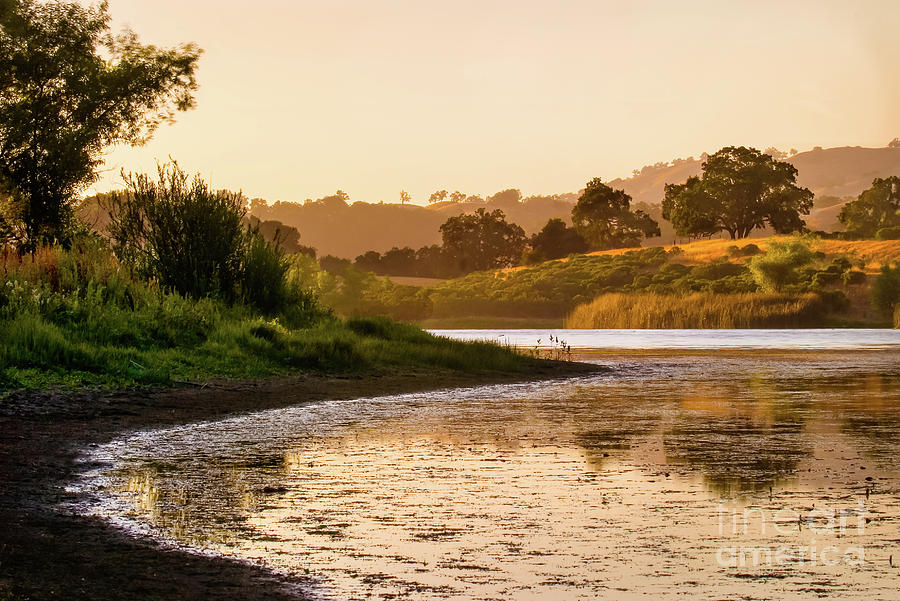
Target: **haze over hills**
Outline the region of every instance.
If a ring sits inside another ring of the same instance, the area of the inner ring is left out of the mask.
[[[448,218],[483,207],[489,210],[502,209],[510,222],[518,223],[529,234],[536,232],[551,218],[559,217],[569,221],[571,207],[578,199],[578,191],[551,196],[535,196],[517,200],[514,196],[499,194],[493,199],[435,203],[426,207],[408,204],[352,202],[338,195],[302,203],[280,201],[270,205],[255,200],[251,205],[251,212],[262,220],[276,220],[298,228],[303,244],[315,247],[321,256],[329,254],[351,259],[369,250],[383,252],[393,247],[419,247],[441,243],[439,228]],[[900,174],[900,147],[871,148],[855,147],[838,147],[797,153],[785,158],[798,169],[798,183],[814,192],[817,198],[816,205],[806,220],[811,229],[833,230],[838,227],[837,214],[848,197],[854,197],[870,186],[874,178]],[[636,171],[633,177],[608,181],[612,187],[623,189],[632,196],[634,205],[640,205],[660,222],[662,236],[646,241],[650,245],[671,243],[674,235],[671,225],[661,219],[659,206],[666,183],[681,183],[691,176],[701,174],[702,158],[691,157],[648,166]]]

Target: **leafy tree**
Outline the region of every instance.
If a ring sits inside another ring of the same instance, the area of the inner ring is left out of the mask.
[[[400,195],[400,204],[406,204],[410,202],[411,198],[410,194],[406,191],[405,190],[401,190]]]
[[[110,35],[106,1],[90,8],[73,1],[3,0],[0,4],[0,180],[15,191],[13,204],[6,203],[2,222],[19,224],[12,233],[13,241],[29,249],[42,242],[63,239],[75,196],[95,179],[103,149],[112,144],[142,144],[160,124],[173,121],[175,112],[194,107],[195,73],[201,51],[193,43],[167,49],[141,44],[133,32]]]
[[[864,237],[872,237],[881,229],[900,226],[900,177],[896,176],[885,178],[876,178],[871,187],[860,194],[857,199],[846,204],[842,209],[839,215],[839,219],[846,227],[849,232]]]
[[[631,197],[622,190],[615,190],[605,184],[597,177],[589,182],[572,211],[572,219],[575,231],[587,242],[590,248],[598,250],[639,246],[641,238],[660,235],[658,224],[648,215],[642,211],[631,211]]]
[[[562,258],[574,253],[582,253],[588,250],[587,244],[578,232],[573,227],[568,227],[562,219],[552,217],[539,233],[533,235],[530,241],[531,251],[527,262],[535,263],[545,260]]]
[[[873,303],[877,309],[886,313],[891,313],[896,305],[900,302],[900,264],[896,264],[892,267],[888,265],[882,266],[880,274],[876,277],[873,288]]]
[[[520,189],[507,189],[488,196],[486,200],[489,203],[501,207],[505,207],[509,208],[518,205],[522,199],[522,195]]]
[[[702,177],[692,177],[682,184],[666,184],[663,205],[663,217],[672,222],[678,234],[693,236],[711,235],[720,231],[727,231],[733,239],[747,237],[753,229],[769,224],[778,234],[801,230],[805,225],[800,216],[808,214],[813,204],[813,192],[796,185],[797,169],[789,163],[778,160],[753,148],[739,147],[726,147],[704,160]]]
[[[504,212],[499,209],[489,212],[479,207],[474,214],[464,214],[450,218],[440,227],[444,250],[463,272],[502,268],[516,264],[522,255],[526,240],[524,231],[520,226],[506,222]]]

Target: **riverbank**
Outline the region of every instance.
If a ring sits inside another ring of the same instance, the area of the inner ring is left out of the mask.
[[[231,561],[164,549],[151,542],[129,537],[99,520],[59,513],[56,506],[69,498],[64,489],[78,467],[76,462],[83,448],[108,441],[124,432],[215,419],[242,413],[326,400],[416,392],[444,388],[578,375],[599,369],[588,364],[540,362],[528,374],[466,373],[451,370],[407,369],[365,374],[305,375],[258,381],[211,381],[201,387],[117,392],[88,391],[63,393],[19,392],[9,395],[0,406],[0,534],[0,601],[55,599],[140,599],[151,600],[192,598],[222,600],[303,599],[304,581],[277,578],[264,570]]]

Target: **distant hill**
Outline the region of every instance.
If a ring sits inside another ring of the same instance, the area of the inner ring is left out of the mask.
[[[530,197],[514,204],[472,201],[455,203],[442,202],[427,206],[391,203],[341,202],[331,197],[328,202],[308,201],[304,203],[278,202],[268,206],[258,203],[251,204],[251,212],[262,220],[276,220],[295,227],[300,231],[302,243],[317,248],[319,256],[332,255],[352,259],[370,250],[383,252],[395,247],[408,247],[416,248],[441,243],[440,227],[449,217],[472,212],[479,208],[504,210],[507,220],[518,224],[529,233],[538,232],[551,217],[568,216],[578,196],[573,194],[548,197]]]
[[[351,259],[369,250],[383,252],[393,247],[418,247],[440,243],[439,226],[450,217],[482,207],[491,210],[499,208],[505,212],[507,219],[520,225],[530,234],[536,232],[552,217],[561,217],[568,221],[572,205],[577,201],[577,192],[553,196],[531,197],[515,203],[482,201],[440,202],[427,207],[385,203],[348,202],[337,196],[303,203],[277,202],[269,206],[256,201],[251,208],[253,214],[263,220],[277,220],[300,230],[302,243],[317,248],[320,256],[330,254]],[[838,202],[830,201],[815,207],[807,220],[812,229],[832,230],[838,227],[837,216],[844,202],[870,186],[874,178],[900,174],[900,147],[877,148],[839,147],[798,153],[785,159],[798,167],[798,184],[812,190],[818,198],[835,197]],[[647,166],[635,172],[632,177],[608,182],[612,187],[624,189],[644,209],[660,221],[662,236],[648,241],[649,245],[671,243],[674,237],[671,226],[662,220],[659,207],[666,183],[681,183],[691,176],[700,174],[702,160],[691,157]]]

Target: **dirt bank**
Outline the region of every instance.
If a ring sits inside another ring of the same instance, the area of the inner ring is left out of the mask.
[[[303,599],[302,582],[276,578],[266,571],[234,562],[163,549],[148,541],[130,538],[99,520],[61,514],[53,508],[65,497],[64,487],[74,473],[76,460],[84,446],[106,442],[125,431],[187,423],[246,412],[330,399],[341,399],[521,380],[521,376],[474,375],[451,372],[409,371],[400,373],[359,376],[300,376],[264,382],[213,383],[201,388],[146,392],[18,393],[0,402],[0,601],[27,599],[105,600],[118,599],[211,599],[216,600]],[[532,375],[532,379],[562,377],[597,370],[593,365],[562,363]]]

